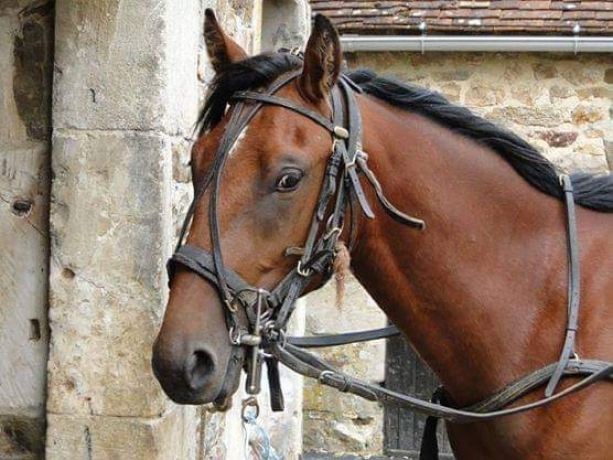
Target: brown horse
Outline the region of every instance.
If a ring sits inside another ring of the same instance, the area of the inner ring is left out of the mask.
[[[567,322],[568,259],[565,206],[555,170],[541,155],[520,139],[432,93],[362,71],[347,75],[364,91],[356,97],[363,121],[362,144],[371,170],[378,177],[389,202],[427,222],[423,232],[397,222],[385,210],[370,187],[363,186],[376,218],[367,218],[356,204],[347,207],[347,218],[356,224],[342,229],[341,239],[351,244],[351,267],[358,279],[442,381],[456,406],[467,406],[491,394],[517,378],[558,360]],[[216,222],[224,267],[231,269],[251,285],[271,290],[296,267],[296,257],[285,249],[303,246],[309,230],[332,146],[330,133],[318,123],[286,107],[264,104],[242,130],[229,151],[219,178]],[[232,95],[239,91],[264,89],[293,71],[300,75],[276,92],[276,96],[330,118],[330,93],[340,77],[341,55],[337,33],[326,19],[318,16],[303,59],[284,52],[250,57],[220,29],[213,14],[207,11],[206,44],[217,74],[202,116],[202,134],[192,151],[192,171],[196,190],[206,178],[235,109]],[[244,355],[234,353],[227,329],[223,289],[190,270],[178,266],[171,282],[170,296],[163,323],[154,347],[153,368],[164,390],[173,400],[185,404],[216,402],[223,407],[238,386],[238,374],[229,370]],[[458,460],[569,460],[604,460],[613,457],[613,384],[602,382],[548,406],[526,413],[487,422],[447,425],[452,446]],[[582,357],[613,362],[613,181],[610,176],[573,175],[581,258],[581,305],[576,351]],[[211,189],[195,200],[193,221],[186,241],[193,246],[211,250]],[[522,398],[522,404],[543,397],[541,388]],[[305,292],[320,285],[317,278],[306,286]],[[559,384],[562,389],[576,380],[568,377]]]

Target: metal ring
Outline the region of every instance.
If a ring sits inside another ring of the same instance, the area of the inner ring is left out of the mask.
[[[256,397],[252,396],[245,399],[242,403],[241,416],[244,422],[248,422],[247,411],[248,407],[253,407],[255,410],[254,419],[258,419],[260,412],[260,407]]]

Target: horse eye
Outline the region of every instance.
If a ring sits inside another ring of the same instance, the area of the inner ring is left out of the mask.
[[[303,174],[300,170],[287,170],[277,179],[276,186],[276,191],[283,192],[289,192],[294,190],[298,187],[299,183],[302,178]]]

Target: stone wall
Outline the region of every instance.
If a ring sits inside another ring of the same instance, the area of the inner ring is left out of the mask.
[[[350,68],[369,67],[381,74],[390,75],[404,81],[438,91],[454,102],[465,106],[524,137],[563,170],[581,169],[593,172],[605,172],[613,168],[613,57],[606,55],[467,53],[435,53],[422,55],[414,53],[360,53],[346,56]],[[341,394],[308,381],[305,385],[304,414],[304,451],[318,451],[354,453],[361,457],[370,454],[380,454],[383,441],[383,409],[375,404]],[[330,285],[308,297],[307,333],[316,333],[366,329],[384,325],[385,317],[353,279],[348,285],[345,306],[338,312],[334,306],[334,288]],[[377,343],[326,351],[321,354],[346,372],[379,381],[384,381],[384,347]]]
[[[53,1],[45,0],[0,1],[0,188],[0,459],[28,460],[41,459],[44,451],[44,405],[46,365],[48,341],[47,311],[48,269],[48,217],[51,116],[51,86],[53,59],[53,31],[54,9]]]

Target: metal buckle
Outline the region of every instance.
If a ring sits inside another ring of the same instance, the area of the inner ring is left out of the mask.
[[[302,261],[300,260],[297,265],[296,270],[299,275],[303,277],[308,277],[312,275],[313,271],[313,269],[309,268],[303,269],[302,266]]]

